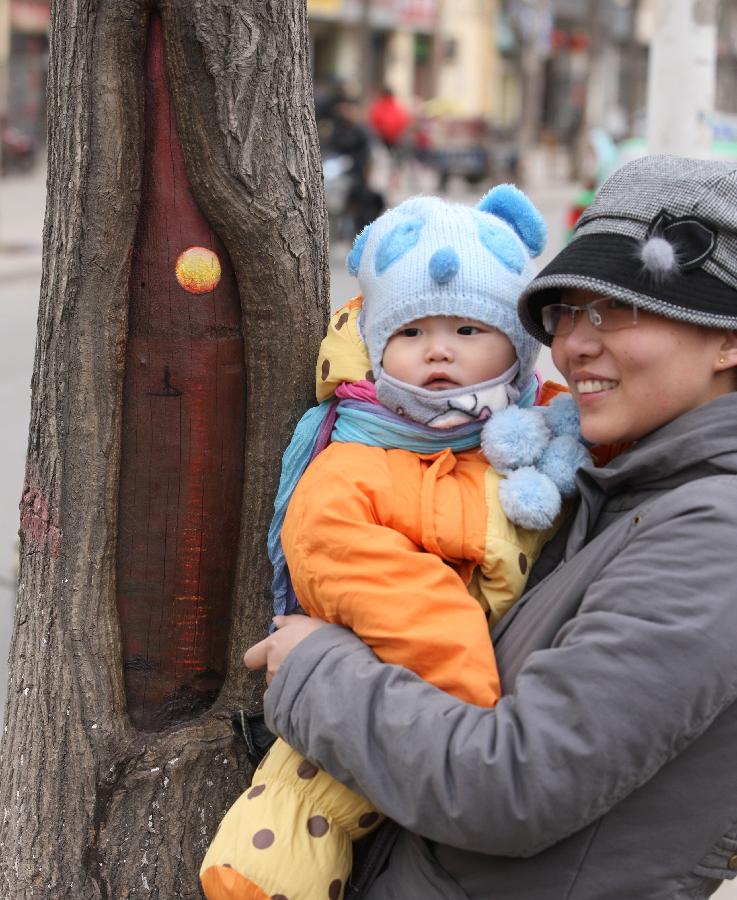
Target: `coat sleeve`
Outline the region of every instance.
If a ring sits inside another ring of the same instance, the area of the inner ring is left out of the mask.
[[[381,500],[393,488],[391,478],[382,470],[374,453],[365,466],[335,466],[335,457],[342,454],[325,452],[310,465],[290,502],[282,534],[282,543],[297,597],[307,613],[350,628],[367,643],[382,660],[405,666],[443,690],[470,703],[489,707],[497,701],[501,692],[487,621],[477,601],[470,596],[459,574],[436,555],[425,551],[404,534],[384,522],[380,509],[391,505]]]
[[[587,588],[578,614],[563,625],[551,646],[531,653],[520,670],[514,690],[490,710],[475,709],[441,693],[402,670],[381,664],[356,638],[340,629],[323,629],[299,646],[288,658],[266,694],[267,721],[276,732],[410,830],[442,843],[496,855],[523,856],[535,854],[595,820],[640,786],[702,734],[718,714],[737,699],[737,604],[734,599],[736,571],[734,545],[737,528],[737,479],[708,479],[684,498],[679,490],[658,506],[658,513],[636,522],[622,552]]]

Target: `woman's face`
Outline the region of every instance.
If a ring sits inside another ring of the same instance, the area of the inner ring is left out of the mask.
[[[580,410],[582,435],[590,442],[600,444],[636,441],[682,414],[734,389],[734,367],[737,363],[734,333],[675,321],[638,309],[636,325],[615,331],[600,331],[583,312],[577,316],[573,331],[567,335],[554,337],[552,345],[553,360],[566,379]],[[562,292],[561,303],[581,306],[601,296],[589,291],[570,290]]]

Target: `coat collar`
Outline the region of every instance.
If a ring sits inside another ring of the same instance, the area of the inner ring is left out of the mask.
[[[583,489],[592,488],[610,496],[621,491],[673,487],[691,480],[713,474],[737,474],[737,392],[733,392],[684,414],[646,437],[602,468],[589,467],[581,471]]]
[[[587,543],[605,505],[614,496],[664,491],[708,475],[737,474],[737,392],[733,392],[686,413],[651,434],[601,468],[587,467],[579,472],[580,503],[567,535],[564,558],[569,559]]]

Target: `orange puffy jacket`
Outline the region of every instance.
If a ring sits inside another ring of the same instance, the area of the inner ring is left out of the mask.
[[[293,493],[282,532],[282,544],[297,597],[307,613],[350,627],[385,661],[406,666],[431,683],[468,702],[491,707],[499,698],[499,681],[488,629],[521,595],[530,568],[551,532],[530,532],[510,523],[502,512],[497,495],[500,477],[477,449],[456,454],[449,450],[425,456],[405,450],[332,443],[309,466]],[[356,325],[361,304],[358,298],[334,313],[317,362],[317,399],[331,396],[339,382],[365,379],[370,365]],[[559,385],[546,385],[543,403],[563,390]]]

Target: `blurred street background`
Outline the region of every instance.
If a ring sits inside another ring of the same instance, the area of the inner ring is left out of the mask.
[[[307,0],[315,97],[331,235],[331,304],[334,308],[356,293],[356,282],[345,272],[344,259],[356,232],[379,213],[413,193],[437,193],[469,204],[496,183],[511,180],[526,190],[548,220],[550,236],[542,264],[563,246],[570,228],[598,183],[622,162],[651,150],[737,159],[737,0]],[[0,395],[3,439],[0,443],[0,720],[3,712],[17,562],[18,507],[23,479],[41,266],[45,184],[45,92],[50,14],[48,0],[0,0]],[[540,365],[545,377],[556,377],[547,354]],[[717,897],[737,899],[737,889],[725,885]]]

